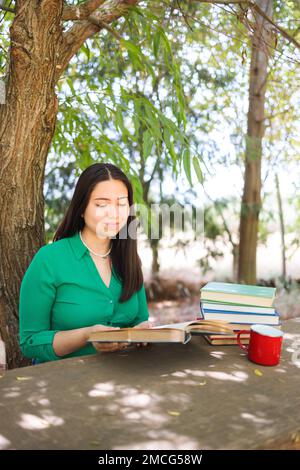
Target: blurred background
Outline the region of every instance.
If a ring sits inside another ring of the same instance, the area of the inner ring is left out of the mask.
[[[135,189],[136,202],[151,210],[151,204],[187,204],[203,210],[204,229],[201,240],[191,227],[180,233],[151,240],[146,228],[139,233],[139,252],[142,260],[152,320],[159,323],[172,320],[194,318],[198,313],[200,287],[210,280],[277,286],[279,312],[285,318],[299,315],[300,254],[299,245],[300,216],[299,115],[299,43],[300,15],[299,2],[264,1],[257,2],[262,11],[231,4],[208,4],[213,2],[171,2],[167,5],[162,2],[151,2],[148,9],[141,6],[98,36],[88,40],[69,64],[68,73],[59,80],[58,90],[60,106],[55,135],[48,159],[44,190],[46,235],[49,241],[69,202],[79,171],[96,161],[109,161],[121,166],[131,179]]]
[[[115,12],[107,23],[102,22],[97,33],[87,35],[74,45],[74,50],[56,77],[55,92],[58,98],[58,111],[54,134],[50,147],[40,145],[31,150],[36,159],[47,160],[43,185],[45,241],[49,243],[69,204],[79,174],[93,162],[110,162],[120,166],[130,179],[135,190],[135,201],[151,215],[153,204],[190,206],[203,212],[203,227],[200,234],[190,225],[182,232],[175,229],[166,237],[159,231],[158,239],[149,237],[150,224],[143,224],[139,233],[139,252],[142,260],[151,319],[158,323],[195,318],[199,311],[200,287],[210,280],[277,286],[277,305],[283,319],[299,315],[300,261],[299,239],[300,219],[299,111],[300,107],[299,76],[300,24],[300,1],[260,0],[255,2],[215,1],[155,1],[131,2],[123,16]],[[0,103],[4,103],[5,85],[9,84],[9,54],[15,2],[7,1],[0,7]],[[9,241],[20,233],[19,227],[27,227],[32,241],[31,201],[41,207],[36,200],[41,179],[25,189],[17,203],[24,205],[23,212],[15,205],[16,235],[8,233],[4,238]],[[14,168],[15,151],[26,161],[26,145],[9,135],[8,127],[3,134],[8,140],[1,146],[9,153]],[[71,29],[76,21],[68,12],[73,6],[80,7],[82,0],[70,0],[62,22],[63,33],[73,42]],[[8,262],[6,277],[14,283]],[[26,124],[27,117],[19,117]]]

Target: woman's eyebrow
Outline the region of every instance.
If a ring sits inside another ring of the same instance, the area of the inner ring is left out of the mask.
[[[97,198],[93,199],[96,200],[100,200],[98,199],[103,200],[108,200],[109,202],[110,198],[100,197]],[[121,196],[119,197],[118,198],[118,199],[122,199],[126,198],[127,200],[128,196]]]

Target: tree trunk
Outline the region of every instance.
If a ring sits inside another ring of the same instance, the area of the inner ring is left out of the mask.
[[[54,90],[57,81],[85,40],[99,32],[107,24],[126,14],[131,5],[137,4],[138,0],[107,0],[103,6],[100,1],[88,2],[79,6],[65,6],[63,0],[17,0],[16,5],[16,14],[10,30],[11,42],[7,77],[5,102],[0,102],[0,198],[2,205],[0,225],[0,336],[5,344],[8,368],[27,365],[31,362],[22,357],[19,347],[18,326],[19,289],[22,278],[35,252],[45,243],[44,222],[44,197],[43,192],[45,168],[48,151],[54,134],[58,107],[58,101]],[[63,32],[63,20],[76,19],[70,28]]]
[[[56,48],[60,43],[62,31],[60,21],[62,2],[49,2],[32,1],[19,3],[19,11],[16,15],[11,28],[11,47],[5,103],[0,106],[0,199],[2,203],[0,226],[0,248],[1,252],[0,275],[1,290],[0,295],[0,335],[4,341],[9,368],[31,363],[22,358],[19,347],[18,330],[18,314],[19,288],[23,275],[35,252],[45,243],[44,226],[44,198],[43,194],[44,174],[47,155],[55,129],[57,110],[57,98],[55,94]]]
[[[232,247],[233,261],[233,281],[236,282],[238,281],[238,263],[239,259],[238,252],[239,247],[238,244],[234,244],[233,249]]]
[[[256,256],[258,232],[259,214],[261,207],[261,173],[262,141],[265,129],[264,123],[265,99],[267,76],[268,57],[270,41],[270,25],[257,13],[255,13],[256,24],[252,40],[249,95],[249,103],[246,145],[245,163],[244,186],[240,217],[239,265],[238,276],[239,282],[251,284],[256,284]],[[272,0],[259,0],[255,3],[270,17],[272,17]]]
[[[282,282],[285,283],[286,281],[286,259],[285,238],[285,227],[283,210],[282,203],[282,199],[280,189],[278,174],[275,175],[275,180],[277,199],[279,215],[280,225],[281,244],[282,264]]]
[[[158,249],[159,239],[150,239],[150,244],[152,252],[152,275],[154,275],[158,273],[160,268],[159,262]]]

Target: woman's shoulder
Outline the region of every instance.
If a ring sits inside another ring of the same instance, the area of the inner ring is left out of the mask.
[[[35,257],[42,259],[49,259],[47,260],[53,259],[53,257],[64,255],[62,254],[66,252],[67,244],[67,239],[65,238],[60,240],[46,244],[39,248],[35,255]]]

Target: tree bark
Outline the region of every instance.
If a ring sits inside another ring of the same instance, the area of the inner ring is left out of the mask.
[[[286,281],[286,259],[285,238],[285,229],[284,214],[282,204],[282,199],[281,194],[278,174],[276,174],[275,177],[275,182],[277,199],[279,216],[280,226],[281,245],[282,267],[282,282],[285,283]]]
[[[233,282],[237,282],[238,280],[238,271],[239,253],[238,254],[239,245],[237,244],[235,244],[232,249],[233,261],[232,267],[233,277]]]
[[[249,103],[245,160],[244,188],[241,206],[240,219],[239,262],[238,276],[239,282],[250,284],[256,284],[256,256],[258,232],[259,214],[261,207],[261,173],[262,141],[265,130],[264,122],[265,110],[265,99],[267,79],[268,56],[270,49],[271,36],[269,23],[257,13],[255,13],[255,25],[252,40],[250,72]],[[270,17],[272,17],[272,0],[259,0],[255,3]]]
[[[0,224],[0,335],[5,344],[8,368],[27,365],[31,362],[23,358],[19,349],[18,324],[19,289],[24,274],[35,252],[45,243],[44,220],[44,198],[43,191],[45,167],[48,153],[55,130],[58,104],[55,88],[58,78],[66,68],[70,60],[87,38],[100,31],[101,27],[91,23],[87,20],[75,22],[74,26],[64,33],[62,28],[63,0],[18,0],[15,16],[10,30],[11,40],[7,78],[5,103],[0,105],[0,198],[2,205]],[[93,16],[103,21],[110,22],[122,16],[135,1],[108,0]],[[96,7],[99,2],[88,1],[89,7],[93,2]]]
[[[150,239],[150,244],[152,252],[152,275],[154,275],[158,273],[160,268],[159,259],[158,247],[160,239]]]
[[[0,333],[5,344],[7,359],[9,368],[29,364],[30,361],[23,359],[19,350],[18,329],[18,310],[19,288],[24,273],[31,260],[33,255],[44,242],[44,198],[43,194],[44,174],[47,155],[54,132],[57,112],[57,98],[55,94],[55,78],[56,48],[62,38],[60,19],[63,1],[34,2],[19,1],[17,12],[11,27],[11,44],[9,69],[7,79],[5,104],[0,107],[0,197],[2,204],[0,227],[0,251],[1,255],[0,272],[1,289],[0,294]]]

